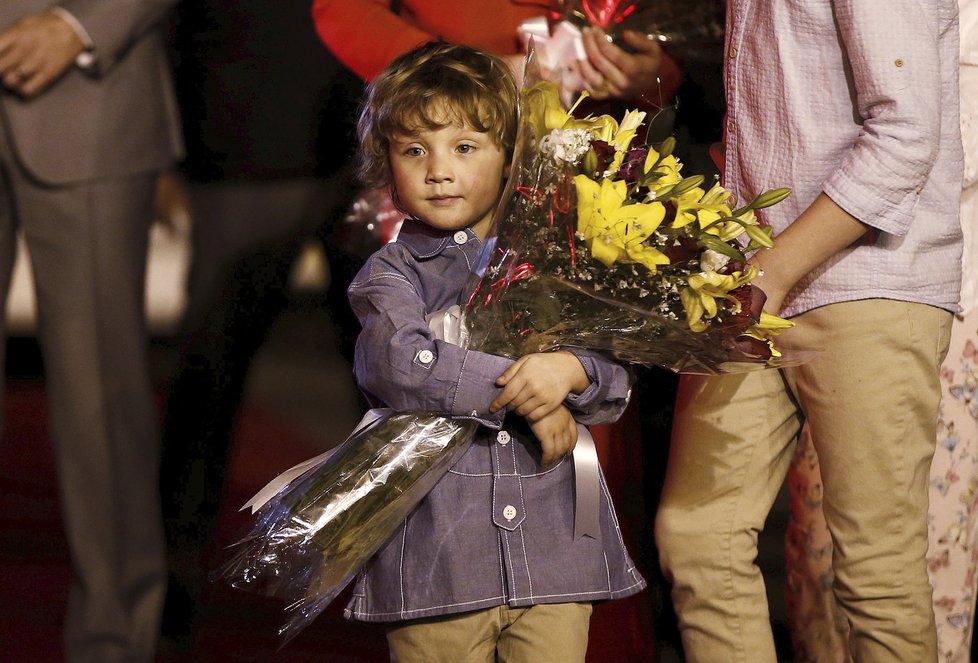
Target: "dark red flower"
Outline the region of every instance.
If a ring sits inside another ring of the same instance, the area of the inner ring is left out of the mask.
[[[625,181],[630,187],[634,186],[642,172],[643,166],[648,153],[648,146],[639,146],[628,151],[625,156],[618,173],[619,177]]]

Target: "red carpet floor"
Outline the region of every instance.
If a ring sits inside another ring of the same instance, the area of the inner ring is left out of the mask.
[[[57,663],[61,661],[61,620],[67,596],[69,565],[58,508],[53,459],[46,433],[45,408],[42,384],[35,379],[9,380],[6,391],[6,428],[0,446],[0,663]],[[344,596],[282,650],[275,632],[281,617],[281,604],[214,583],[206,593],[201,625],[190,654],[182,657],[163,650],[158,663],[195,662],[381,663],[387,660],[386,644],[381,629],[348,622],[339,615]],[[227,496],[217,537],[227,543],[246,525],[246,518],[235,509],[280,469],[284,469],[316,453],[301,436],[270,414],[249,406],[241,417],[234,445]],[[597,606],[592,623],[588,663],[636,663],[655,660],[649,603],[644,593],[630,599]],[[605,466],[636,467],[628,458],[608,458],[604,453]],[[615,495],[626,521],[631,495]],[[611,445],[619,450],[631,445]]]

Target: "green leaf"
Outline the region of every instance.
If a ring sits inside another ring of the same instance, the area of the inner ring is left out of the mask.
[[[772,239],[773,229],[769,226],[744,225],[744,229],[751,241],[749,248],[771,248],[775,245]]]
[[[646,173],[645,172],[638,182],[639,186],[643,186],[648,187],[655,182],[663,177],[665,175],[662,173],[656,172],[653,170]]]
[[[702,233],[710,229],[723,223],[732,222],[737,223],[743,227],[746,225],[738,218],[730,216],[722,216],[717,219],[701,229]]]
[[[790,195],[791,191],[789,188],[779,188],[766,191],[754,198],[751,202],[744,206],[733,211],[733,215],[737,216],[751,209],[760,209],[772,206],[784,200]]]
[[[590,149],[585,155],[582,162],[582,169],[585,174],[593,175],[597,169],[598,165],[597,155],[593,149]]]
[[[711,234],[703,234],[697,240],[697,244],[703,248],[712,250],[727,256],[733,259],[741,260],[745,260],[745,256],[739,251],[728,243]]]
[[[694,175],[681,180],[669,190],[669,197],[676,198],[694,189],[702,184],[705,179],[703,175]],[[659,195],[658,198],[665,198],[665,195]]]
[[[673,153],[676,143],[675,137],[670,136],[664,139],[657,150],[660,156],[659,162],[660,161]]]
[[[755,198],[751,203],[752,209],[760,209],[772,206],[786,199],[791,193],[790,188],[778,188],[766,191]]]

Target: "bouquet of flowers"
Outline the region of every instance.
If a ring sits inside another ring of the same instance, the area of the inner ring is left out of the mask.
[[[716,184],[704,190],[702,177],[683,177],[669,144],[633,146],[645,114],[631,111],[620,122],[608,116],[577,119],[559,103],[557,88],[546,80],[524,89],[521,122],[510,178],[495,217],[495,240],[486,243],[462,309],[444,311],[429,323],[438,338],[477,350],[511,356],[561,347],[598,349],[626,361],[660,364],[674,370],[719,372],[777,365],[782,359],[772,340],[789,323],[760,311],[764,296],[749,284],[757,273],[746,261],[742,251],[771,245],[770,230],[760,224],[754,211],[783,199],[787,190],[769,191],[743,207],[733,209],[731,196]],[[250,534],[233,546],[231,558],[215,575],[231,580],[232,585],[285,599],[289,618],[280,631],[287,641],[320,613],[361,568],[470,445],[478,424],[470,420],[423,412],[387,413],[358,429],[334,451],[282,473],[248,504],[258,516]]]
[[[524,116],[508,194],[497,212],[496,242],[485,261],[485,274],[474,283],[466,310],[466,325],[473,340],[483,351],[514,357],[560,347],[578,347],[604,351],[621,360],[662,366],[675,371],[717,373],[783,364],[786,360],[773,343],[777,334],[792,324],[762,311],[764,293],[750,284],[758,270],[748,263],[743,252],[772,246],[771,229],[761,224],[754,211],[777,203],[790,193],[786,188],[768,191],[738,209],[731,194],[715,183],[705,189],[703,176],[683,177],[669,139],[657,148],[644,144],[632,145],[646,114],[630,110],[620,122],[607,115],[578,119],[561,105],[556,85],[543,80],[524,91]]]

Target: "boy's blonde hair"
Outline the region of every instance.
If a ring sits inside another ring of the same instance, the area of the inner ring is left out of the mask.
[[[368,86],[366,99],[358,121],[359,153],[359,176],[366,186],[385,186],[391,182],[388,150],[390,141],[395,135],[411,135],[419,131],[437,129],[453,122],[490,134],[508,155],[512,153],[516,135],[518,91],[508,66],[500,58],[469,47],[441,42],[430,42],[398,57]]]

